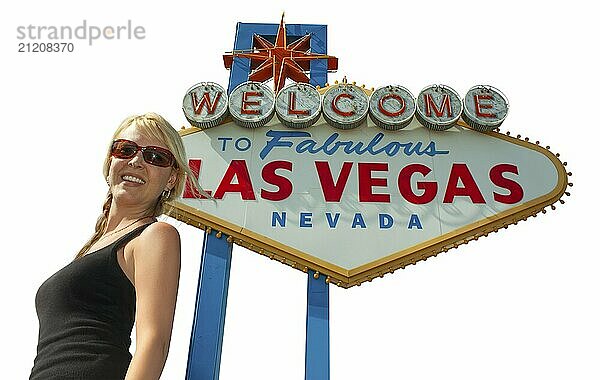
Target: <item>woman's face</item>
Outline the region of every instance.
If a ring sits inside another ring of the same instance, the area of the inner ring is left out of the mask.
[[[128,159],[123,159],[112,157],[109,170],[108,181],[114,200],[120,205],[146,210],[153,209],[162,192],[173,188],[177,177],[177,171],[171,167],[161,167],[150,164],[144,161],[140,150],[136,155]],[[138,146],[143,147],[151,145],[169,149],[161,141],[141,133],[135,124],[124,129],[116,138],[129,140],[135,142]]]

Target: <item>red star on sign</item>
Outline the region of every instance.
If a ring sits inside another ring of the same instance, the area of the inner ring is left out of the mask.
[[[337,70],[338,59],[333,56],[322,54],[314,54],[309,52],[311,35],[307,34],[291,44],[287,45],[286,29],[284,23],[284,15],[282,15],[281,22],[277,32],[275,44],[273,44],[258,34],[254,34],[253,39],[254,52],[234,52],[223,56],[225,68],[231,69],[234,57],[250,58],[252,71],[249,77],[250,81],[264,82],[273,77],[275,94],[279,92],[284,86],[286,77],[294,81],[308,83],[309,79],[305,73],[310,71],[310,61],[317,59],[327,59],[327,71]]]

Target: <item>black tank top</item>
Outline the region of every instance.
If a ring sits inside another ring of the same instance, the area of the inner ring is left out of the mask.
[[[87,254],[73,261],[46,280],[40,287],[36,295],[35,303],[39,321],[39,337],[36,356],[29,380],[72,379],[123,380],[132,357],[129,351],[131,343],[131,333],[135,318],[135,288],[122,270],[117,260],[117,250],[143,231],[150,224],[146,224],[135,229],[108,246]]]

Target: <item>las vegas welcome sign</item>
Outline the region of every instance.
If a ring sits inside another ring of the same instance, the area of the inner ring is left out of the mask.
[[[313,270],[333,284],[347,288],[377,278],[508,226],[543,211],[561,198],[568,184],[566,171],[562,162],[548,150],[536,144],[497,132],[508,111],[508,103],[501,91],[489,86],[474,86],[461,98],[450,86],[438,85],[425,87],[415,98],[404,86],[391,85],[369,90],[346,81],[319,88],[306,83],[277,84],[275,91],[260,81],[251,80],[240,84],[229,92],[215,82],[202,82],[189,89],[184,96],[183,110],[191,125],[181,131],[190,164],[202,186],[213,198],[202,197],[189,188],[173,206],[172,216],[200,228],[215,230],[232,242],[302,271]]]

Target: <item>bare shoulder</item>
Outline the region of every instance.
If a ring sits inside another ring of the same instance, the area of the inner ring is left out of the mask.
[[[141,232],[140,237],[147,239],[173,239],[179,241],[179,234],[176,228],[170,224],[165,222],[158,221],[158,222],[153,223],[146,228]]]
[[[138,326],[136,330],[139,336],[156,330],[147,327],[163,325],[164,331],[170,331],[172,313],[176,300],[181,263],[180,241],[177,229],[165,222],[155,222],[143,230],[141,234],[135,239],[136,243],[133,249],[133,262],[134,284],[136,291],[136,302],[137,306],[136,315]]]
[[[180,251],[180,237],[177,229],[168,223],[159,221],[152,224],[143,230],[141,234],[136,239],[134,251],[134,258],[141,254],[145,256],[152,255],[159,255],[157,256],[167,255],[171,256],[175,254],[179,257]]]

